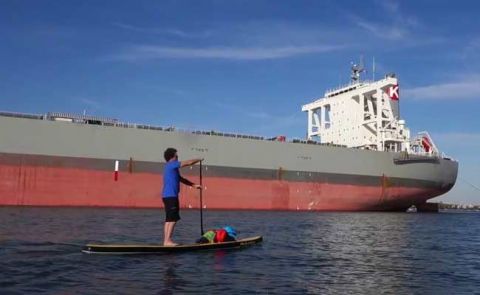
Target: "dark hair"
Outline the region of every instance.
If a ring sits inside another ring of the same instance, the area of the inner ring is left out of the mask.
[[[171,159],[175,157],[175,155],[177,152],[178,151],[174,148],[167,148],[164,153],[164,157],[167,162]]]

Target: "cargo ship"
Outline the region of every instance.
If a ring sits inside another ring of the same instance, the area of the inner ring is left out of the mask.
[[[25,206],[68,206],[157,208],[162,207],[161,194],[164,150],[169,147],[177,148],[180,159],[203,158],[204,207],[211,209],[304,210],[321,211],[404,211],[413,205],[419,208],[429,200],[450,190],[455,184],[459,163],[440,152],[426,131],[412,138],[404,120],[400,119],[398,80],[394,74],[389,74],[377,81],[367,81],[359,78],[363,68],[353,65],[351,82],[342,87],[327,91],[323,97],[302,106],[307,118],[307,138],[289,140],[285,136],[263,137],[213,131],[181,130],[177,128],[124,123],[116,119],[62,113],[28,114],[5,112],[0,113],[0,205]],[[199,208],[198,190],[182,185],[180,203],[182,208]],[[198,183],[199,166],[182,169],[181,174]]]

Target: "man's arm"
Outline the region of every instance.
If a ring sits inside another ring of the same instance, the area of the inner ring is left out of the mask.
[[[180,182],[186,185],[194,187],[198,189],[202,188],[201,187],[200,185],[197,185],[187,179],[182,177],[181,175],[180,177]]]
[[[180,167],[184,167],[193,165],[199,162],[203,161],[203,159],[193,159],[191,160],[181,161],[180,163]]]
[[[181,176],[180,177],[180,182],[184,184],[189,186],[193,186],[194,184],[194,183],[187,179]]]

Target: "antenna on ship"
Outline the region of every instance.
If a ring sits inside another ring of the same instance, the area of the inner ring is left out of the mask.
[[[365,71],[363,60],[363,55],[361,55],[360,58],[360,63],[359,65],[355,64],[357,63],[351,62],[352,67],[351,68],[352,72],[351,76],[352,82],[353,83],[355,84],[360,82],[360,77],[361,73]]]

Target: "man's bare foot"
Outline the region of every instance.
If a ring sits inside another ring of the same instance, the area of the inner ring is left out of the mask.
[[[168,242],[164,242],[164,244],[162,245],[167,246],[178,246],[178,244],[173,242],[174,241],[170,241]]]

